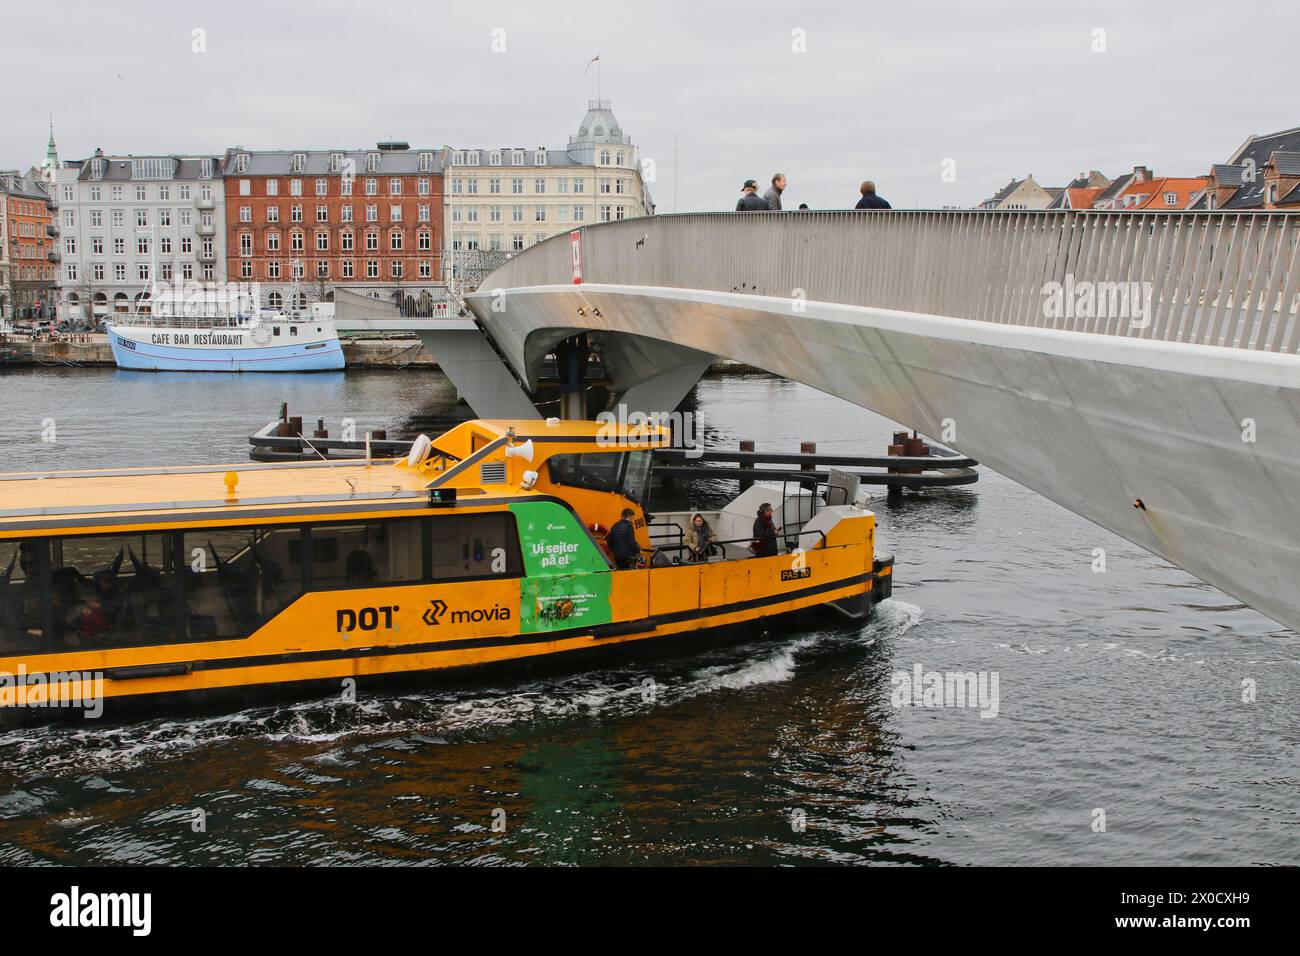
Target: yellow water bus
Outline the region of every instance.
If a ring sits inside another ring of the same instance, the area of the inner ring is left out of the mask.
[[[653,449],[668,442],[666,429],[552,421],[466,421],[435,440],[420,436],[405,459],[0,474],[0,714],[46,710],[97,700],[112,709],[255,696],[255,692],[334,694],[375,678],[434,674],[680,642],[693,635],[707,639],[822,608],[863,619],[891,589],[892,559],[874,554],[875,516],[859,502],[808,501],[789,512],[789,500],[775,501],[780,537],[775,556],[753,557],[749,547],[756,500],[780,494],[759,485],[710,516],[716,542],[708,559],[692,561],[679,532],[688,515],[646,517]],[[644,566],[617,570],[603,538],[629,507]]]

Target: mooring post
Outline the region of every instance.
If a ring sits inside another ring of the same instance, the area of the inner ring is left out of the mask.
[[[800,454],[816,455],[817,446],[815,442],[805,441],[800,444]],[[816,463],[815,459],[801,459],[799,463],[799,469],[803,472],[811,472],[816,470]],[[804,479],[801,483],[802,487],[816,492],[816,479]]]

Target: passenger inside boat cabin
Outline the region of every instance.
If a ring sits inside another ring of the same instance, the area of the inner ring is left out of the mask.
[[[685,535],[685,543],[688,549],[688,557],[691,562],[707,561],[710,556],[717,553],[718,549],[714,543],[716,537],[707,521],[702,515],[697,513],[693,517]]]
[[[640,559],[640,546],[636,538],[632,522],[635,512],[630,508],[624,508],[619,521],[614,524],[609,533],[607,539],[618,569],[631,569],[636,567]]]

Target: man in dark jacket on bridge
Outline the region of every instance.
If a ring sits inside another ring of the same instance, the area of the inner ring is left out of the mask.
[[[736,206],[736,211],[765,211],[769,209],[767,202],[757,194],[757,182],[752,179],[748,179],[742,188],[742,195]]]
[[[636,568],[641,552],[631,520],[636,514],[631,508],[624,508],[620,520],[613,525],[607,536],[607,542],[615,560],[618,569],[629,569]]]
[[[860,187],[861,197],[855,208],[860,210],[865,209],[892,209],[891,205],[885,200],[877,195],[874,182],[865,180]]]

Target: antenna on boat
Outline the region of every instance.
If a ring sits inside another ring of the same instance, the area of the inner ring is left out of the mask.
[[[335,465],[315,447],[305,436],[299,433],[297,437],[303,441],[311,451],[318,455],[333,471]],[[349,485],[351,491],[354,495],[357,490],[357,482],[355,478],[348,476],[341,476],[345,482]]]

